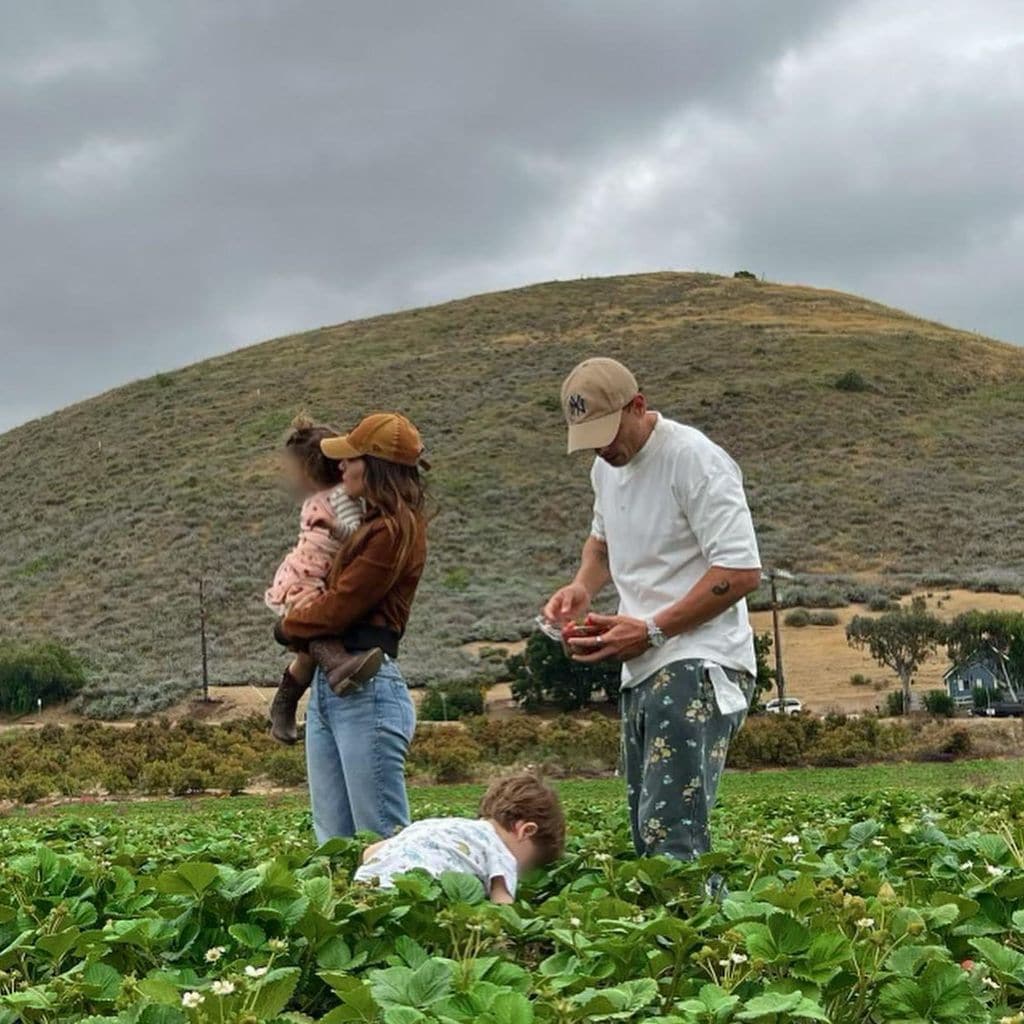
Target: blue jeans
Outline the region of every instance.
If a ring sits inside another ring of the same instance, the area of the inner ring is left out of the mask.
[[[405,682],[396,662],[388,659],[374,678],[341,698],[331,690],[321,670],[317,670],[311,688],[305,735],[307,770],[315,834],[320,844],[335,836],[350,837],[362,830],[388,837],[410,823],[404,771],[406,755],[415,729],[415,710]]]

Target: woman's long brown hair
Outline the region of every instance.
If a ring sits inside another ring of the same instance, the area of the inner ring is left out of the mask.
[[[424,527],[427,509],[426,487],[419,468],[402,465],[368,455],[363,457],[365,500],[370,510],[382,519],[390,533],[398,539],[397,553],[389,585],[394,585],[407,567],[418,536]],[[364,531],[365,527],[353,536],[349,546],[349,551],[357,544]],[[348,550],[341,557],[348,562]]]

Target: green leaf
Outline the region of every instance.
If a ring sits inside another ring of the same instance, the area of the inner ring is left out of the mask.
[[[37,947],[45,952],[54,960],[60,960],[75,944],[81,932],[76,926],[63,931],[40,936],[36,943]]]
[[[708,983],[702,987],[696,999],[687,1000],[680,1004],[679,1008],[685,1012],[700,1019],[709,1019],[715,1022],[726,1021],[740,1001],[739,997],[726,991],[717,985]]]
[[[323,971],[345,971],[350,969],[353,959],[350,947],[340,936],[334,936],[324,942],[317,952],[317,964]]]
[[[879,994],[878,1006],[883,1019],[897,1021],[927,1022],[927,1024],[985,1024],[989,1018],[985,1005],[972,993],[968,973],[957,965],[946,962],[932,961],[926,965],[919,978],[898,978],[884,985]]]
[[[474,904],[483,902],[486,897],[483,886],[478,878],[470,874],[446,871],[439,876],[439,881],[443,892],[450,901]]]
[[[243,923],[230,925],[228,932],[240,945],[250,950],[260,949],[266,943],[267,939],[265,932],[259,926]]]
[[[285,1007],[291,998],[297,986],[301,972],[299,968],[281,968],[270,971],[261,981],[256,997],[252,1004],[253,1013],[258,1017],[266,1019],[277,1016]]]
[[[349,975],[341,975],[323,971],[320,976],[334,991],[343,1005],[332,1010],[321,1020],[320,1024],[348,1024],[348,1022],[368,1022],[377,1020],[379,1008],[373,997],[368,984]]]
[[[523,994],[516,992],[503,992],[494,997],[487,1012],[479,1018],[480,1024],[533,1024],[534,1016],[533,1004]]]
[[[774,914],[766,924],[754,923],[737,925],[737,930],[745,936],[747,950],[750,955],[772,963],[789,959],[805,951],[810,946],[811,936],[809,930],[788,914]]]
[[[219,877],[219,870],[215,864],[203,862],[185,862],[159,876],[157,880],[157,888],[164,893],[198,896],[202,895]]]
[[[430,959],[429,955],[423,947],[408,935],[401,935],[394,941],[394,949],[396,954],[408,967],[416,969]]]
[[[999,975],[1010,978],[1020,983],[1024,983],[1024,955],[1019,952],[989,938],[975,938],[970,941],[970,945],[982,955],[987,963],[994,968]]]
[[[745,1020],[754,1020],[762,1016],[780,1014],[791,1014],[804,998],[800,992],[783,993],[771,992],[754,997],[744,1004],[743,1010],[737,1014],[738,1019]]]
[[[371,993],[381,1007],[387,1008],[393,1006],[424,1007],[443,998],[450,992],[452,982],[451,967],[435,959],[427,961],[415,970],[402,966],[370,972]]]
[[[103,1002],[112,1002],[118,997],[122,983],[122,978],[118,971],[110,965],[102,963],[91,963],[86,965],[81,975],[82,979],[83,989],[91,1000]]]
[[[384,1011],[384,1020],[385,1024],[417,1024],[428,1019],[425,1014],[416,1009],[409,1007],[393,1007]]]
[[[166,1005],[154,1004],[142,1008],[136,1024],[182,1024],[186,1019],[185,1015],[179,1007]]]

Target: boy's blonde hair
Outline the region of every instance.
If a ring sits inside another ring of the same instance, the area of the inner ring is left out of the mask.
[[[518,822],[531,822],[537,825],[537,831],[533,837],[542,863],[546,864],[558,859],[564,851],[566,828],[564,814],[557,793],[533,772],[521,771],[498,779],[491,784],[482,798],[479,810],[480,817],[489,819],[507,829],[513,829]]]

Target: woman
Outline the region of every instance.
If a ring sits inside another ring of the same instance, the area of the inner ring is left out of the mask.
[[[281,625],[287,639],[309,641],[324,637],[339,637],[349,651],[381,650],[385,656],[380,670],[366,682],[331,686],[330,673],[321,666],[314,677],[307,714],[306,757],[314,826],[318,842],[367,830],[387,838],[410,822],[403,766],[415,726],[415,710],[395,659],[426,559],[424,488],[420,475],[423,447],[418,430],[399,414],[379,413],[366,417],[348,436],[326,439],[320,444],[326,457],[342,460],[342,485],[350,497],[363,500],[367,510],[362,524],[340,552],[324,592],[292,608]]]

